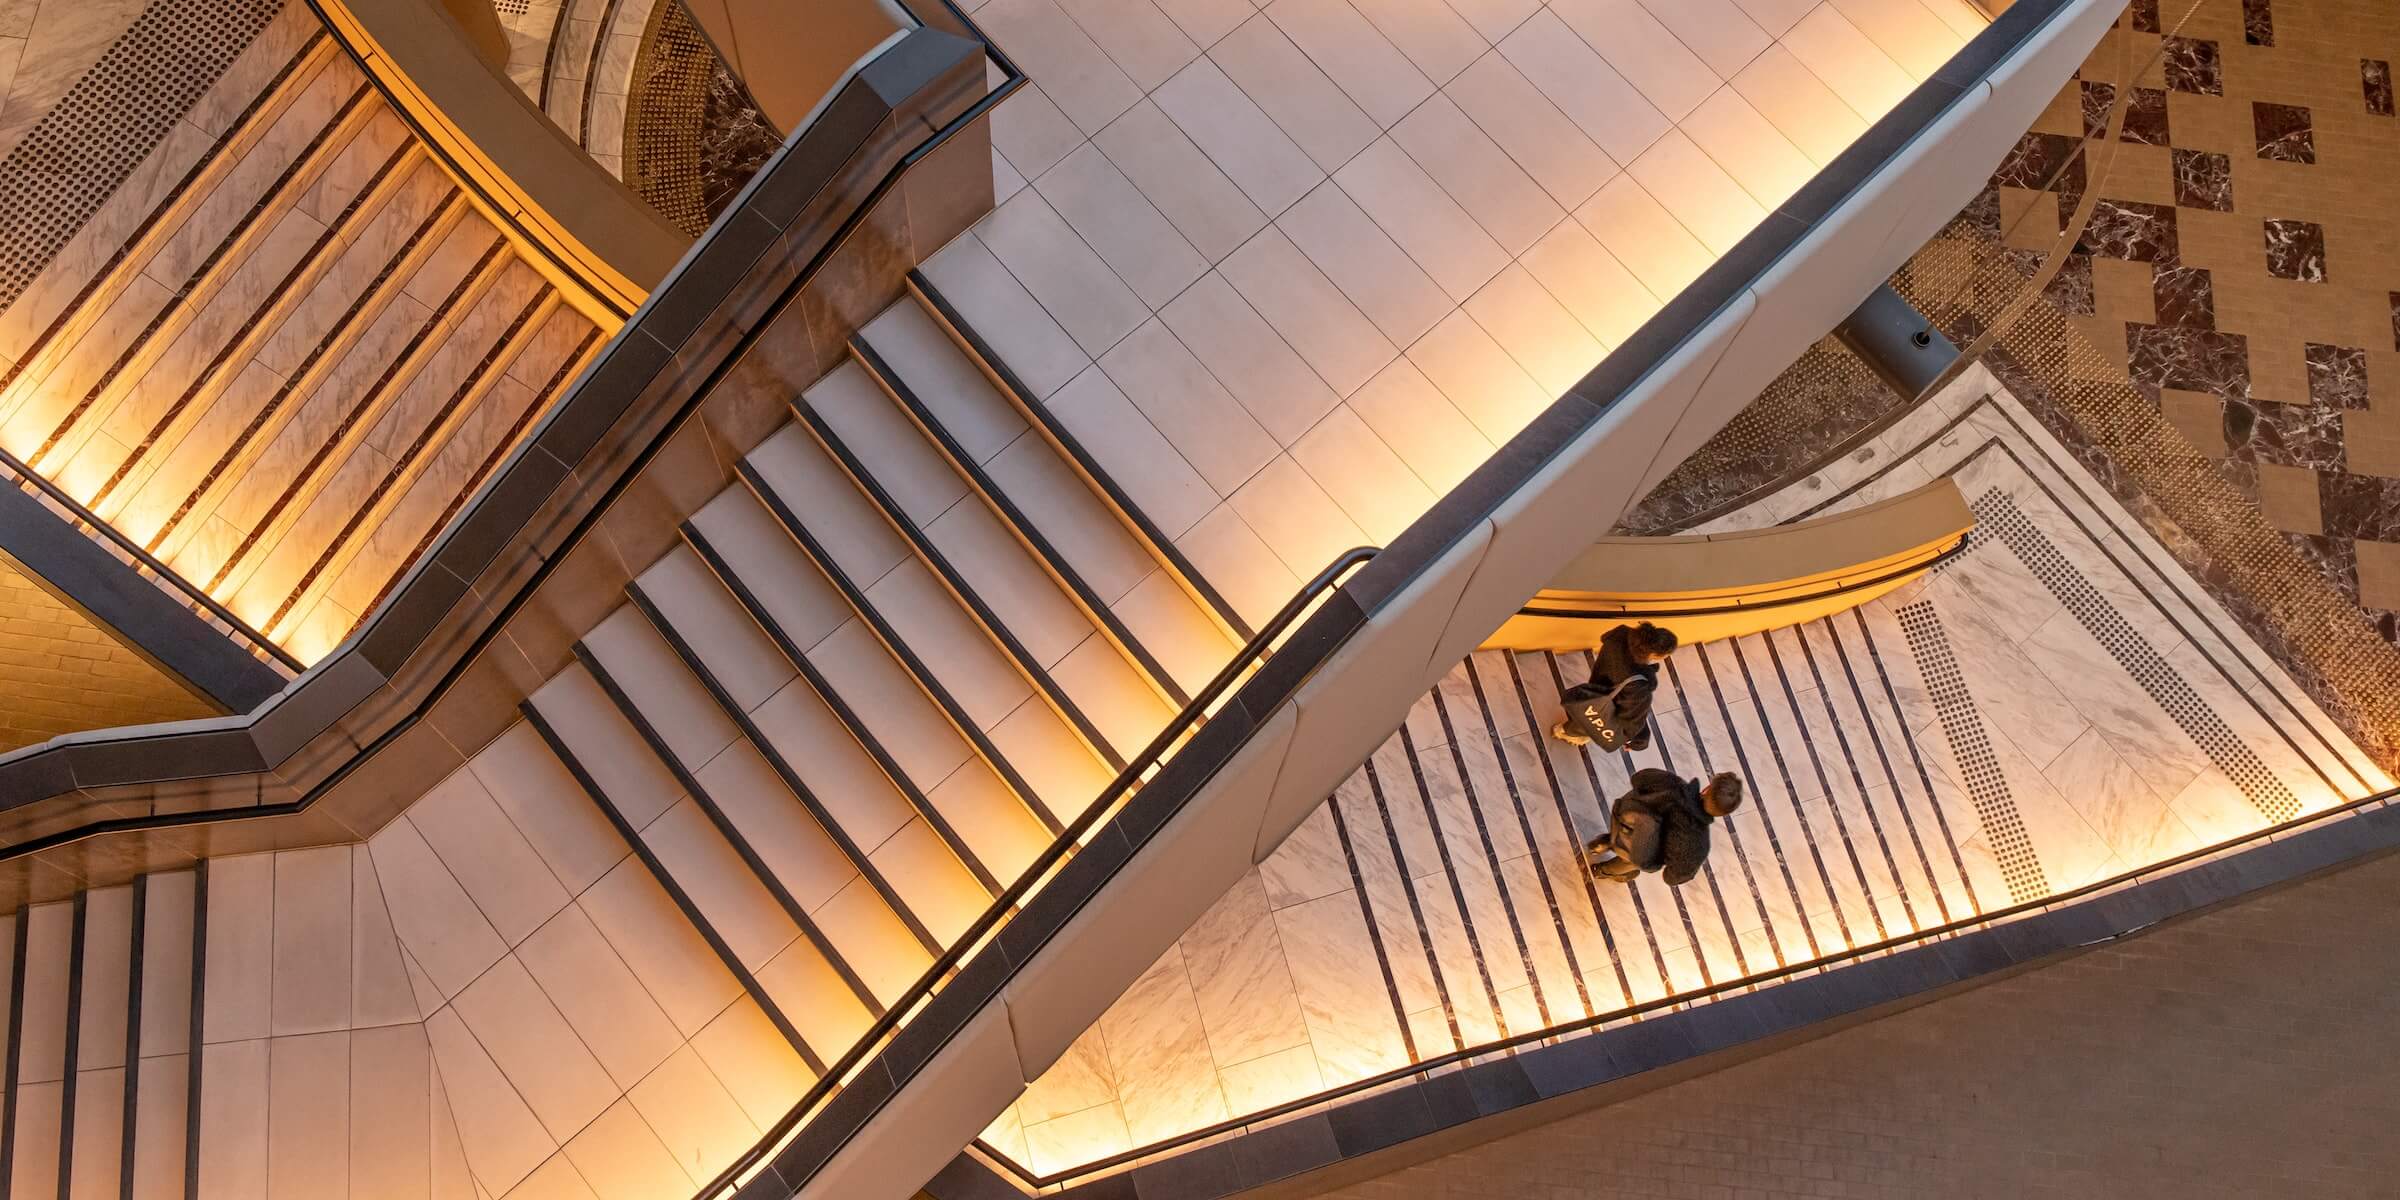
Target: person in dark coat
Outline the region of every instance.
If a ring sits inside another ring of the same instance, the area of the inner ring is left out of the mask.
[[[1552,737],[1581,747],[1599,741],[1605,749],[1646,749],[1649,743],[1648,719],[1660,664],[1678,647],[1676,634],[1646,621],[1634,626],[1619,625],[1604,634],[1588,681],[1562,692],[1561,702],[1566,716],[1551,729]]]
[[[1608,833],[1586,850],[1592,871],[1602,878],[1629,883],[1642,872],[1662,872],[1668,885],[1680,885],[1697,876],[1709,853],[1711,825],[1740,808],[1744,793],[1743,780],[1731,773],[1719,773],[1705,784],[1654,768],[1645,768],[1632,775],[1631,789],[1613,803]]]

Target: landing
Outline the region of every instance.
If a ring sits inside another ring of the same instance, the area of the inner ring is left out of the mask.
[[[1558,717],[1557,690],[1589,669],[1581,655],[1476,654],[1419,702],[1406,725],[1260,869],[1242,881],[986,1134],[985,1145],[1038,1173],[1058,1173],[1443,1055],[1716,985],[2067,890],[2386,786],[2388,781],[1993,381],[1979,370],[1846,459],[1723,522],[1738,527],[1806,517],[1953,476],[1979,515],[1970,551],[1930,578],[1856,610],[1805,627],[1683,650],[1667,664],[1652,751],[1627,757],[1586,754],[1539,735]],[[1639,766],[1743,773],[1753,798],[1721,831],[1707,872],[1679,891],[1648,877],[1630,889],[1588,882],[1575,851]]]

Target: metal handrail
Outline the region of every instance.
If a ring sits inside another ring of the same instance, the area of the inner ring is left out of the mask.
[[[1050,1175],[1036,1175],[977,1139],[987,1155],[1026,1187],[1040,1190],[1130,1164],[1165,1152],[1453,1066],[1671,1008],[1866,959],[1872,956],[1926,943],[2074,901],[2388,801],[2400,798],[2400,786],[2377,792],[2055,894],[1777,968],[1460,1049],[1181,1134]],[[2122,930],[2097,940],[2111,940],[2139,930]]]
[[[1355,568],[1375,556],[1379,547],[1360,546],[1348,549],[1303,585],[1137,754],[1086,809],[1059,834],[912,985],[895,999],[844,1055],[830,1065],[772,1128],[695,1194],[701,1200],[723,1195],[800,1125],[804,1117],[886,1041],[958,967],[971,951],[977,950],[1101,821],[1112,815],[1185,736],[1202,726],[1217,703],[1229,697],[1235,685],[1274,655],[1272,645]]]
[[[146,569],[162,584],[212,616],[270,658],[296,675],[306,667],[294,656],[109,523],[96,515],[57,485],[5,450],[0,448],[0,468],[20,483],[30,483],[39,493],[64,510],[80,526],[117,549],[136,564]]]

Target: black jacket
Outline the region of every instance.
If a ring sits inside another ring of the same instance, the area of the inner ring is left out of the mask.
[[[1659,670],[1655,664],[1636,664],[1630,644],[1633,626],[1619,625],[1606,632],[1596,653],[1591,681],[1605,689],[1614,687],[1617,683],[1638,674],[1655,682]]]
[[[1697,876],[1709,853],[1709,829],[1715,818],[1707,812],[1701,800],[1701,784],[1660,769],[1646,768],[1633,773],[1631,789],[1613,803],[1611,818],[1612,838],[1618,850],[1646,871],[1663,871],[1666,883],[1677,886]]]

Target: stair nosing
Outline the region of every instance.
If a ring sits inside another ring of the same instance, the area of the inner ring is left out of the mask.
[[[886,1007],[765,861],[747,836],[676,753],[587,644],[579,639],[571,649],[580,663],[667,770],[796,927],[800,935],[818,951],[873,1017],[881,1018]]]
[[[0,420],[11,418],[36,389],[31,384],[19,391],[29,376],[42,380],[58,366],[64,353],[91,327],[189,217],[189,212],[170,216],[196,184],[206,180],[210,192],[339,54],[329,34],[321,31],[313,35],[244,110],[224,136],[217,138],[125,241],[61,309],[20,359],[0,374]]]
[[[1122,772],[1127,761],[1076,702],[987,603],[959,570],[905,511],[857,457],[821,413],[797,401],[790,406],[804,428],[824,448],[848,478],[925,565],[1026,680],[1037,697],[1041,698],[1112,772]]]
[[[72,1176],[74,1161],[75,1112],[82,1038],[81,1004],[84,996],[85,941],[88,930],[88,890],[79,890],[74,894],[68,948],[67,991],[64,1027],[56,1180],[57,1200],[72,1200]]]
[[[94,493],[89,507],[113,514],[124,506],[108,507],[109,499],[129,480],[134,480],[133,495],[150,476],[140,468],[160,443],[180,444],[181,435],[202,420],[247,366],[257,361],[257,354],[336,266],[354,240],[340,235],[380,216],[408,183],[411,168],[423,159],[423,145],[411,139],[393,153],[334,222],[328,224],[304,257],[252,311],[249,318],[199,372]]]
[[[1090,585],[1077,568],[954,437],[900,374],[862,334],[854,334],[847,345],[853,356],[967,484],[969,488],[1067,594],[1098,630],[1136,667],[1146,683],[1170,705],[1178,709],[1190,703],[1190,695]]]
[[[140,1061],[140,1040],[144,993],[145,953],[149,873],[133,878],[129,935],[127,1011],[120,1113],[119,1176],[121,1197],[131,1197],[136,1166]]]
[[[999,749],[891,626],[881,612],[799,520],[768,481],[745,459],[736,462],[736,471],[802,551],[843,596],[852,611],[900,664],[904,671],[1053,838],[1064,832],[1064,825],[1051,813],[1036,791]]]
[[[525,719],[607,820],[694,929],[709,945],[723,964],[813,1072],[822,1078],[827,1067],[768,991],[740,959],[635,828],[542,713],[530,697],[518,706]]]
[[[226,446],[177,508],[147,540],[146,550],[167,559],[193,536],[192,530],[222,505],[224,498],[215,494],[256,462],[363,339],[371,326],[404,291],[406,285],[471,211],[471,205],[453,182],[451,193],[419,226],[334,326],[326,331],[245,428]],[[197,514],[197,523],[184,524]]]
[[[630,601],[745,738],[834,843],[910,931],[930,957],[939,958],[943,948],[872,861],[868,852],[857,843],[724,687],[706,663],[636,580],[626,587]]]
[[[363,82],[329,120],[201,260],[145,328],[139,331],[26,461],[36,466],[73,440],[64,457],[67,462],[92,438],[156,363],[229,284],[275,227],[276,202],[290,195],[294,202],[319,180],[374,115],[375,89]]]
[[[1254,638],[1256,631],[1077,439],[1035,397],[1003,359],[964,318],[920,267],[911,267],[905,278],[909,292],[926,308],[932,320],[994,384],[1002,396],[1032,428],[1041,433],[1161,567],[1238,646]]]
[[[355,452],[367,444],[377,426],[475,305],[490,291],[513,258],[507,238],[496,230],[494,240],[484,255],[428,318],[400,356],[387,365],[360,400],[349,407],[341,423],[258,520],[239,545],[214,571],[206,589],[214,594],[221,588],[237,594],[273,552],[253,557],[251,553],[271,541],[277,545]]]
[[[355,537],[368,522],[386,520],[430,467],[440,451],[474,415],[539,331],[539,323],[564,302],[562,296],[546,283],[520,311],[424,430],[394,462],[369,498],[318,555],[261,628],[269,632],[301,606],[303,598],[324,599],[345,570],[365,548],[367,541]]]
[[[712,542],[688,519],[681,526],[682,535],[750,617],[780,649],[810,687],[921,819],[930,825],[991,896],[998,897],[1006,888],[886,749],[796,643],[735,572]]]

